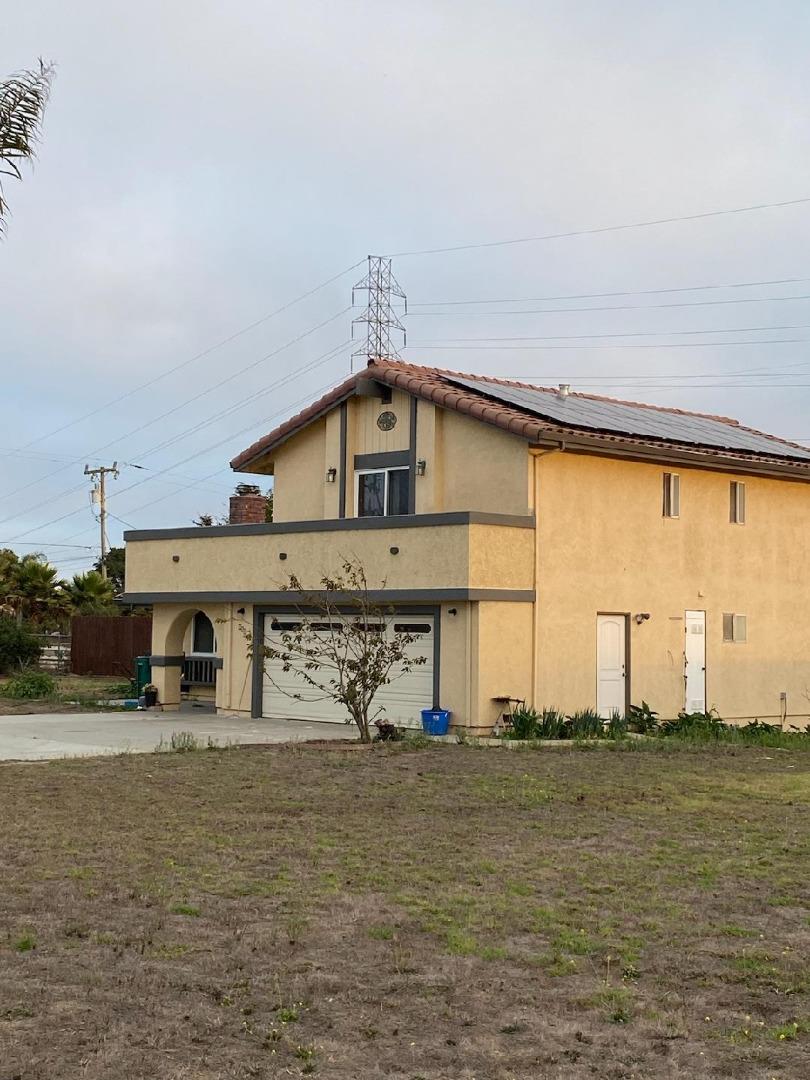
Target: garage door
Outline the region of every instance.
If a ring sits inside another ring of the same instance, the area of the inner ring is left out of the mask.
[[[426,657],[426,663],[415,667],[380,689],[375,697],[373,709],[382,704],[385,718],[403,727],[417,727],[421,725],[420,711],[433,705],[434,638],[435,629],[433,616],[396,615],[386,618],[386,632],[392,636],[397,632],[412,634],[414,639],[407,647],[406,652],[414,657]],[[262,716],[270,718],[282,718],[343,723],[347,719],[344,707],[322,697],[293,672],[284,672],[280,661],[267,659],[265,663]],[[291,613],[267,616],[265,620],[265,639],[267,644],[278,646],[280,642],[279,634],[300,622],[300,616]],[[327,636],[331,631],[331,624],[323,622],[320,632]],[[293,697],[299,694],[303,700]]]

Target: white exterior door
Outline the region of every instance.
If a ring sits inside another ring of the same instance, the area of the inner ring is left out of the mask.
[[[705,611],[689,610],[685,612],[685,636],[684,659],[685,691],[685,708],[687,712],[706,712],[706,662]]]
[[[597,615],[597,707],[600,717],[607,719],[615,712],[624,715],[626,711],[626,617],[622,615],[606,615]]]
[[[392,634],[398,631],[413,635],[414,639],[405,650],[414,657],[426,656],[426,663],[412,668],[410,672],[382,687],[375,696],[372,713],[381,705],[385,708],[382,717],[402,727],[421,727],[421,710],[433,707],[434,636],[435,631],[433,615],[405,615],[386,616],[387,633]],[[284,672],[280,661],[266,660],[263,684],[262,716],[267,717],[341,723],[346,722],[347,714],[345,708],[311,688],[294,671]],[[281,613],[265,619],[265,641],[269,645],[278,643],[278,633],[288,624],[299,621],[302,616],[291,613]]]

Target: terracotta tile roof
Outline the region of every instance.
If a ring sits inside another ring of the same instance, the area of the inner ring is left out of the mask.
[[[746,433],[767,440],[765,452],[698,441],[693,437],[661,437],[599,428],[598,422],[568,423],[535,413],[533,408],[522,407],[491,396],[500,387],[531,391],[541,403],[537,408],[542,413],[542,395],[549,394],[552,400],[559,398],[559,390],[527,383],[410,364],[402,361],[378,360],[351,376],[304,410],[250,446],[231,461],[232,469],[245,471],[299,430],[353,394],[358,381],[370,378],[457,412],[470,416],[534,443],[545,444],[555,441],[576,440],[612,445],[678,450],[698,455],[718,455],[751,463],[759,462],[810,471],[809,449],[744,426],[732,418],[588,394],[570,393],[573,402],[591,402],[646,410],[669,417],[706,421],[727,425],[735,432]],[[475,387],[464,386],[454,380],[476,383]]]

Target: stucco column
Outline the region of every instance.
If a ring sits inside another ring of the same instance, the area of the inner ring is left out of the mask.
[[[158,693],[158,703],[164,711],[178,711],[180,703],[180,691],[182,667],[181,663],[174,663],[170,665],[162,665],[159,657],[153,657],[151,673],[151,682],[156,686]]]

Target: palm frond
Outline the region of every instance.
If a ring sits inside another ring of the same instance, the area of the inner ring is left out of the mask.
[[[52,80],[55,72],[54,66],[40,59],[38,69],[23,70],[0,82],[0,176],[11,176],[17,179],[22,179],[20,163],[35,157],[35,146],[40,134],[43,115],[49,97]],[[4,219],[9,211],[0,183],[0,233],[4,232]]]

